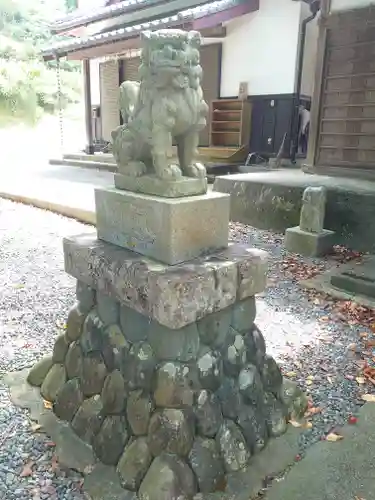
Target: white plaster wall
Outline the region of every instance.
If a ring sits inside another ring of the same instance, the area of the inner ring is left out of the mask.
[[[353,9],[358,8],[365,7],[372,4],[375,4],[375,0],[331,0],[331,11],[335,11]]]
[[[307,25],[303,65],[302,78],[301,93],[307,96],[312,97],[315,74],[316,60],[318,39],[319,33],[318,16]],[[311,12],[307,4],[302,4],[301,15],[301,21],[311,15]]]
[[[98,59],[94,59],[90,60],[90,69],[91,91],[91,97],[92,105],[100,105],[100,87],[99,70],[99,66],[100,60]]]
[[[260,9],[256,12],[245,15],[230,21],[227,25],[227,35],[223,42],[223,48],[221,78],[221,97],[229,97],[238,95],[239,82],[248,81],[248,90],[250,95],[257,95],[291,93],[295,92],[295,81],[300,21],[301,21],[301,2],[289,0],[260,0]]]

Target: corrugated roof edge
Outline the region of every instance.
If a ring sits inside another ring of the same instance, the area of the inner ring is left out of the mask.
[[[84,48],[88,48],[97,46],[112,42],[134,38],[140,34],[144,30],[160,29],[178,26],[189,21],[215,13],[246,2],[248,0],[218,0],[216,1],[207,3],[201,6],[186,10],[172,16],[168,16],[149,22],[145,22],[103,33],[84,38],[80,38],[64,41],[47,48],[42,51],[42,57],[47,60],[65,56],[69,53]]]
[[[116,17],[125,13],[132,12],[136,10],[149,7],[161,3],[165,3],[165,0],[125,0],[118,3],[106,6],[96,9],[88,11],[77,11],[63,18],[57,20],[50,25],[50,29],[55,33],[60,33],[96,22],[108,19],[112,17]]]

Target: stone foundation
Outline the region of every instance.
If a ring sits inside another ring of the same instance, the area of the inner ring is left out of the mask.
[[[288,251],[309,257],[320,257],[325,255],[331,251],[335,242],[335,234],[333,231],[322,229],[322,231],[318,233],[309,232],[302,230],[299,226],[291,228],[288,228],[285,233],[285,247]]]
[[[138,312],[111,296],[96,290],[79,280],[77,284],[77,302],[69,312],[65,333],[57,337],[51,357],[43,359],[31,369],[28,382],[40,387],[42,398],[53,403],[53,410],[60,419],[69,422],[75,433],[92,447],[97,458],[105,464],[115,466],[123,489],[138,493],[139,499],[152,500],[191,498],[199,492],[206,493],[225,491],[228,475],[246,467],[252,455],[262,451],[269,439],[285,432],[289,413],[304,413],[306,399],[296,388],[285,384],[275,360],[267,354],[264,338],[255,324],[256,309],[254,296],[233,300],[232,304],[178,329],[172,329]],[[113,262],[97,264],[86,268],[98,278],[99,271],[104,277],[106,265],[113,269]],[[232,276],[238,286],[237,275]]]

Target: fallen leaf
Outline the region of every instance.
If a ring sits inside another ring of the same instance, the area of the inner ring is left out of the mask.
[[[283,375],[289,378],[291,378],[296,377],[297,373],[294,371],[291,371],[287,372]]]
[[[290,420],[289,422],[293,427],[298,428],[302,427],[302,423],[299,422],[294,420]]]
[[[365,384],[366,383],[366,379],[364,377],[360,376],[359,377],[355,377],[357,378],[355,379],[358,384],[361,385]]]
[[[51,461],[51,472],[55,473],[54,472],[59,469],[59,465],[58,460],[56,455],[53,455]]]
[[[361,396],[362,400],[363,400],[367,402],[374,402],[375,404],[375,394],[364,394]]]
[[[348,424],[353,425],[355,425],[358,421],[357,417],[353,416],[349,416],[348,420]]]
[[[363,371],[363,374],[369,382],[371,382],[374,386],[375,384],[375,369],[370,367],[366,367]]]
[[[306,384],[307,386],[311,386],[313,384],[313,380],[306,380]]]
[[[307,417],[315,415],[321,413],[322,409],[319,407],[312,407],[308,409],[304,416]]]
[[[33,471],[32,468],[34,464],[35,463],[31,461],[27,463],[26,463],[23,468],[20,474],[20,477],[28,477],[33,475]]]
[[[368,337],[368,333],[366,332],[360,332],[359,335],[360,338],[365,339]]]
[[[373,352],[372,354],[372,351],[367,350],[363,350],[361,353],[362,356],[372,356]]]
[[[333,384],[333,381],[331,377],[329,376],[327,376],[327,381],[331,384]]]
[[[352,343],[348,345],[348,349],[352,351],[357,351],[358,349],[358,348],[357,344],[353,343]]]
[[[38,431],[43,427],[39,424],[34,422],[32,422],[30,426],[32,432],[36,432]]]
[[[369,340],[368,339],[365,343],[366,348],[373,347],[375,347],[375,340],[373,339]]]
[[[45,409],[53,409],[53,403],[46,400],[43,400],[43,404]]]
[[[329,316],[324,316],[319,318],[319,322],[326,322],[330,320]]]
[[[331,442],[335,442],[339,441],[343,439],[343,436],[335,433],[331,433],[326,436],[325,440]]]
[[[292,419],[289,422],[293,427],[298,428],[306,429],[310,429],[314,426],[313,425],[310,421],[297,421]]]
[[[85,473],[83,474],[89,474],[93,471],[94,467],[94,465],[89,465],[85,467],[83,472]]]

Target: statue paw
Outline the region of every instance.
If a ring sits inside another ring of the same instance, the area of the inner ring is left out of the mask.
[[[145,174],[147,170],[146,166],[143,162],[137,161],[131,161],[126,165],[126,169],[124,169],[124,175],[127,175],[133,177],[139,177]]]
[[[169,180],[174,180],[179,179],[182,177],[182,173],[180,168],[177,164],[172,164],[167,167],[156,172],[158,177],[162,179]]]
[[[207,174],[206,173],[206,169],[202,163],[197,162],[185,168],[185,175],[189,177],[200,178],[205,178]]]

